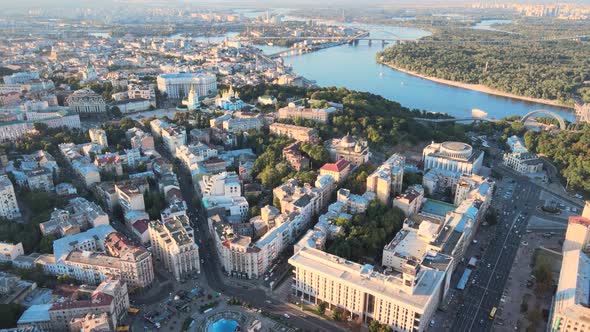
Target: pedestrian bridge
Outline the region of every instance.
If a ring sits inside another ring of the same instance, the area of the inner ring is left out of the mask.
[[[530,112],[523,117],[522,117],[521,121],[523,124],[530,118],[534,118],[538,115],[547,115],[554,118],[555,119],[559,122],[559,128],[562,130],[566,130],[567,128],[566,124],[563,118],[557,114],[551,111],[547,110],[539,109],[541,110],[537,110]]]

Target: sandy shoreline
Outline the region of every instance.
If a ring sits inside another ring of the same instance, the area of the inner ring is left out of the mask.
[[[423,75],[407,70],[403,69],[387,63],[381,63],[393,69],[410,75],[446,85],[467,89],[484,93],[503,97],[532,102],[548,105],[561,107],[568,108],[572,108],[572,107],[564,105],[559,102],[555,100],[551,100],[545,99],[522,96],[496,90],[480,84],[471,84],[436,78]]]

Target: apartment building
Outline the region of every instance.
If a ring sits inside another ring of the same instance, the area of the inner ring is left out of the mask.
[[[367,187],[367,191],[375,193],[380,202],[388,205],[391,198],[390,197],[401,193],[402,188],[405,163],[405,157],[398,154],[393,154],[369,176],[366,181]]]
[[[39,328],[44,331],[56,332],[69,331],[74,331],[79,325],[81,319],[90,315],[90,317],[102,317],[106,316],[108,323],[108,331],[114,331],[122,318],[126,316],[127,310],[130,306],[127,286],[123,281],[116,279],[108,279],[96,287],[81,286],[73,292],[64,301],[38,305],[33,305],[26,310],[17,322],[17,326],[24,329]]]
[[[96,285],[112,276],[116,276],[127,283],[131,287],[144,288],[150,286],[154,278],[152,254],[143,247],[133,246],[122,235],[117,233],[110,225],[101,225],[83,232],[61,238],[54,241],[53,246],[54,255],[41,255],[34,261],[34,265],[40,265],[46,273],[57,276],[67,274],[81,282]],[[117,247],[111,244],[116,242],[118,250],[111,249]]]
[[[148,186],[144,179],[143,181],[139,181],[139,186],[137,181],[131,181],[119,182],[115,184],[115,191],[117,195],[119,204],[122,208],[124,213],[131,211],[145,211],[144,193],[148,187]]]
[[[180,159],[180,160],[188,170],[192,170],[198,167],[198,163],[211,158],[218,156],[218,152],[216,149],[212,148],[205,144],[201,143],[189,145],[183,145],[176,147],[175,156]]]
[[[41,232],[44,236],[52,235],[55,237],[61,237],[76,234],[82,231],[102,225],[109,225],[109,216],[95,203],[89,201],[81,197],[71,199],[65,209],[57,209],[53,211],[49,220],[39,225]]]
[[[155,148],[153,136],[136,127],[128,129],[126,133],[126,138],[130,141],[132,149],[141,149],[142,151],[151,150],[155,150]]]
[[[308,223],[304,221],[300,214],[296,212],[288,214],[279,214],[276,210],[275,213],[262,213],[260,219],[266,225],[268,229],[257,241],[253,241],[251,237],[238,234],[235,229],[237,225],[226,222],[221,216],[217,215],[208,218],[209,231],[214,240],[215,246],[224,269],[230,275],[242,278],[254,279],[259,278],[270,268],[275,260],[286,247],[292,244],[296,239],[307,227]],[[268,206],[262,210],[273,211]]]
[[[104,147],[108,147],[108,141],[106,133],[103,129],[97,128],[90,128],[88,131],[90,138],[91,142],[99,145]]]
[[[16,219],[21,216],[13,185],[10,179],[5,175],[0,175],[0,217],[8,219]]]
[[[298,172],[304,170],[309,169],[311,165],[310,159],[301,152],[300,149],[301,142],[297,141],[290,144],[283,148],[282,153],[283,158],[287,161],[292,168]]]
[[[158,260],[163,263],[167,270],[172,273],[177,281],[195,272],[200,273],[199,249],[197,245],[194,241],[194,235],[190,226],[188,218],[177,217],[173,217],[161,221],[157,220],[149,222],[148,229],[150,237],[150,242],[152,247],[152,251]]]
[[[180,147],[187,144],[186,131],[184,127],[173,125],[168,125],[170,126],[163,127],[161,131],[161,136],[165,146],[170,154],[174,155],[177,147]]]
[[[241,180],[235,172],[223,172],[215,175],[205,175],[199,183],[200,194],[204,197],[215,196],[220,196],[237,197],[241,196]]]
[[[406,217],[419,212],[420,209],[424,200],[424,188],[420,185],[415,185],[410,187],[402,194],[395,197],[393,201],[393,205],[401,209],[404,213]]]

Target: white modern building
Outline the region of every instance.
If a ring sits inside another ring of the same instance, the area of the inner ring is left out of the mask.
[[[561,270],[552,308],[550,316],[548,329],[554,332],[577,331],[586,331],[590,328],[588,318],[590,315],[590,306],[588,299],[590,296],[590,291],[588,285],[588,279],[590,275],[590,257],[588,253],[590,242],[590,201],[587,201],[581,216],[574,216],[570,217],[562,250],[563,254]]]
[[[171,74],[162,74],[157,77],[157,85],[160,92],[167,94],[169,98],[176,99],[186,98],[192,87],[199,96],[207,96],[216,94],[217,90],[217,79],[215,74],[211,73],[173,73]]]

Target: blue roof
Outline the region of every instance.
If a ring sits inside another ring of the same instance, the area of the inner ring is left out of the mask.
[[[421,211],[427,213],[442,217],[445,217],[447,212],[449,212],[455,210],[455,207],[451,204],[436,200],[430,199],[429,198],[423,206]]]
[[[457,285],[457,289],[462,290],[464,289],[471,273],[472,273],[472,270],[467,268],[464,272]]]
[[[52,304],[43,304],[33,305],[23,312],[17,323],[18,324],[26,324],[40,322],[45,322],[50,320],[49,313],[50,308],[51,310]]]
[[[53,243],[54,254],[56,263],[62,259],[70,253],[75,245],[82,241],[86,240],[92,237],[94,237],[99,240],[104,240],[108,234],[116,231],[112,226],[108,225],[100,225],[83,232],[68,236],[55,240]]]

